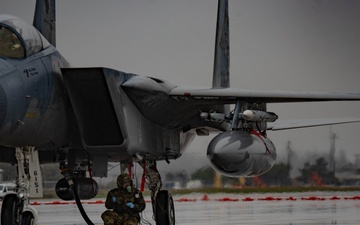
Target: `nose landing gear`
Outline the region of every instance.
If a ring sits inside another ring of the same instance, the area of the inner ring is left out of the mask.
[[[4,196],[1,211],[1,224],[12,225],[32,225],[37,223],[38,214],[34,208],[29,205],[30,185],[30,180],[38,176],[37,171],[35,174],[33,170],[30,170],[30,164],[34,163],[38,165],[38,155],[34,153],[35,147],[27,146],[23,148],[16,148],[16,158],[18,162],[18,174],[16,188],[17,193],[10,193]],[[32,173],[33,177],[30,177]]]

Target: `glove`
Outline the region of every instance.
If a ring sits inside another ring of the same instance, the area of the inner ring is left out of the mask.
[[[125,205],[131,208],[132,210],[134,208],[134,204],[131,202],[129,202]]]

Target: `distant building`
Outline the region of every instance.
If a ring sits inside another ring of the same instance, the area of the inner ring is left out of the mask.
[[[356,169],[360,169],[360,154],[355,154],[355,167]]]
[[[359,186],[360,184],[360,174],[358,174],[352,171],[346,171],[344,172],[336,172],[335,175],[338,178],[342,185],[349,186]]]

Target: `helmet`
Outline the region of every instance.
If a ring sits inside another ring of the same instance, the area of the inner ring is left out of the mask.
[[[131,185],[132,181],[131,177],[127,174],[122,174],[118,176],[117,180],[117,184],[118,188],[122,188],[123,187],[123,183],[128,182],[130,182]]]

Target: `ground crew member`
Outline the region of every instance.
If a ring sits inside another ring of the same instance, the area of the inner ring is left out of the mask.
[[[104,225],[137,225],[140,221],[140,217],[139,212],[142,212],[145,208],[146,205],[143,197],[141,192],[132,185],[132,181],[131,177],[127,174],[120,174],[117,179],[117,188],[111,190],[108,194],[106,199],[105,206],[108,210],[105,211],[101,216],[104,222]]]

